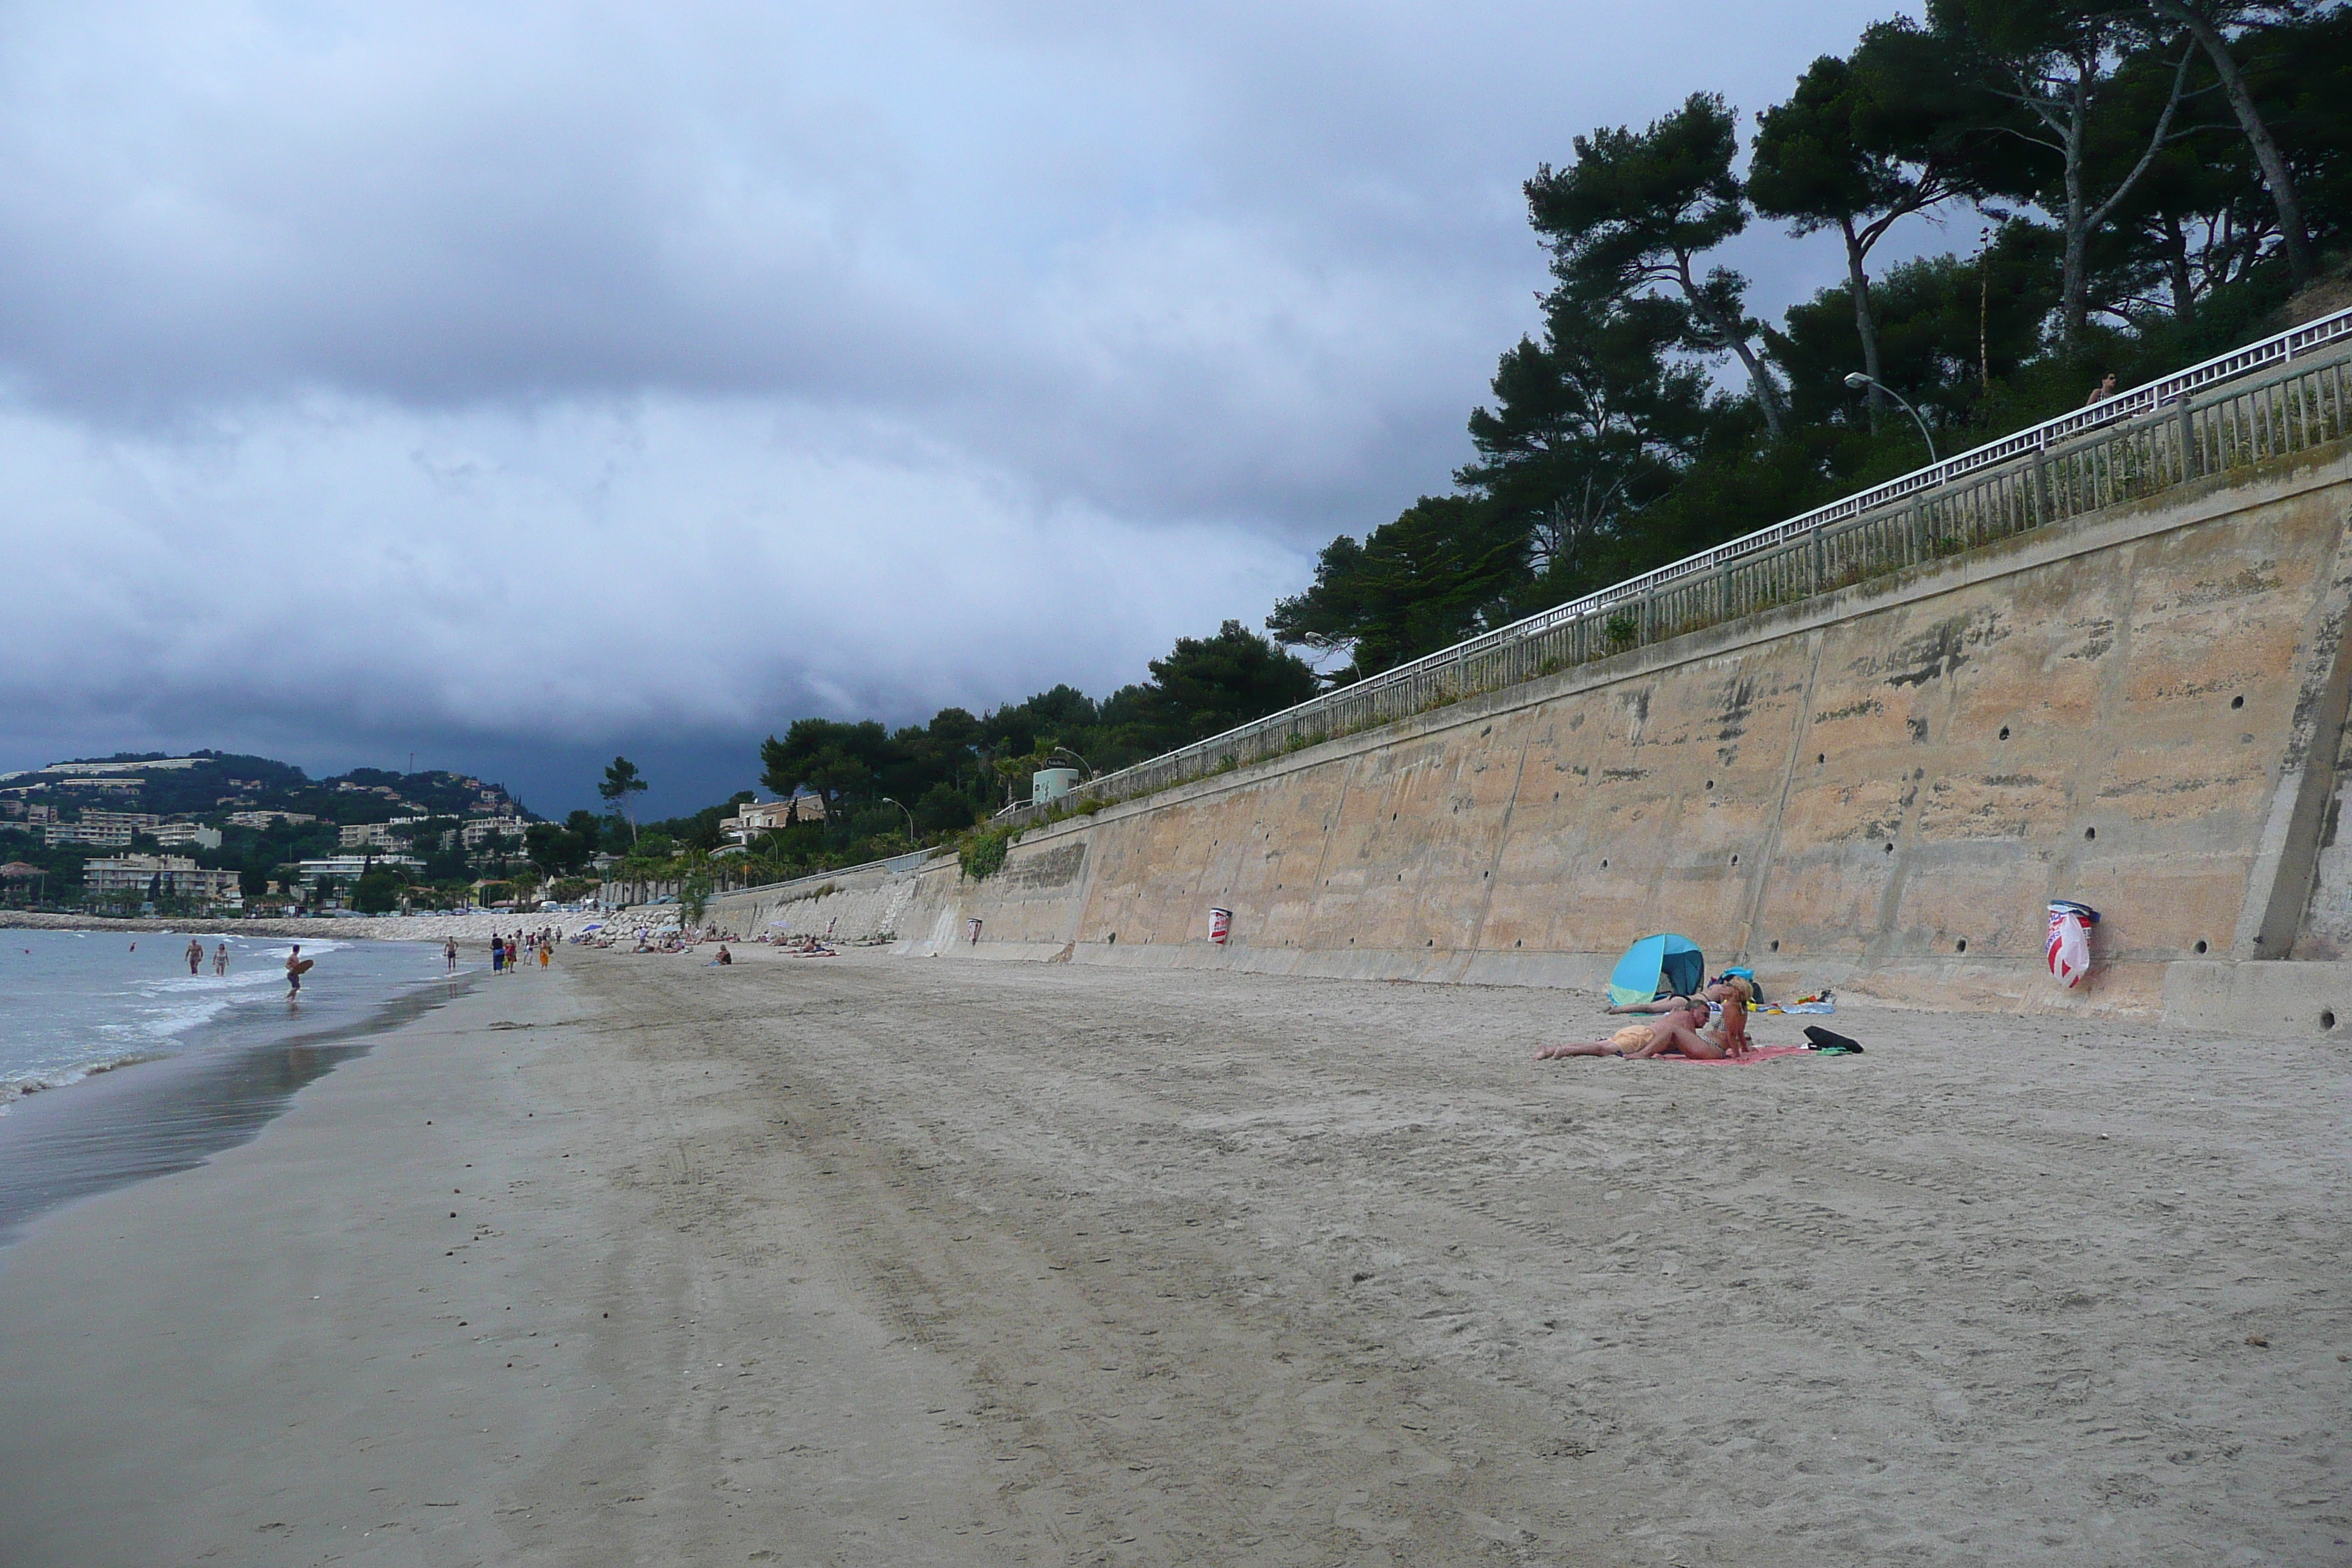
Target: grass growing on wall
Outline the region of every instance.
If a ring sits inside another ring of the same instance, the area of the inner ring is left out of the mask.
[[[964,876],[975,881],[982,880],[1002,868],[1011,846],[1025,830],[1025,825],[979,829],[966,836],[958,846],[959,862]]]

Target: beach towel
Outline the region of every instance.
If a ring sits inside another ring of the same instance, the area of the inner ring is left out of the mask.
[[[1703,1065],[1749,1065],[1807,1054],[1809,1047],[1791,1046],[1759,1047],[1741,1057],[1719,1058],[1688,1058],[1678,1055],[1666,1055],[1639,1058],[1643,1060],[1694,1062]]]
[[[1750,1011],[1760,1014],[1800,1015],[1823,1016],[1835,1014],[1832,992],[1825,990],[1822,993],[1804,995],[1786,1003],[1755,1005]]]

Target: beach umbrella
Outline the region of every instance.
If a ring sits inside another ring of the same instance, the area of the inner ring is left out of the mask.
[[[1704,981],[1705,962],[1700,948],[1685,936],[1659,932],[1634,941],[1618,963],[1610,978],[1608,989],[1612,1005],[1623,1006],[1643,1004],[1665,995],[1695,994]]]

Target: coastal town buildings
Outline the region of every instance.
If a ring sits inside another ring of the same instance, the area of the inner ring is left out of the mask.
[[[226,820],[231,825],[267,831],[274,823],[299,826],[316,823],[319,819],[315,815],[289,811],[260,810],[244,810],[230,813]]]

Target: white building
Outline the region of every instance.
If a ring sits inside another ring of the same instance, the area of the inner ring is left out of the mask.
[[[211,850],[217,850],[224,841],[221,829],[190,822],[161,823],[152,830],[159,844],[166,847],[193,847]]]
[[[305,888],[315,891],[323,879],[331,879],[347,887],[357,880],[372,865],[422,870],[423,862],[408,855],[341,855],[299,861],[299,879]]]
[[[518,847],[522,843],[526,825],[520,818],[512,816],[497,816],[469,820],[461,828],[462,846],[468,851],[478,848],[493,834],[511,838]]]
[[[139,855],[89,860],[84,867],[85,889],[93,899],[107,899],[129,895],[145,900],[160,898],[178,898],[211,908],[241,908],[243,900],[236,870],[201,868],[191,858],[177,856]]]
[[[383,823],[350,825],[340,827],[340,847],[346,850],[385,846],[406,841],[406,836],[396,833],[395,829],[413,827],[430,819],[425,816],[412,816],[394,818]]]
[[[798,823],[822,822],[825,816],[823,797],[812,795],[772,803],[748,803],[740,807],[738,815],[720,820],[720,832],[739,845],[748,845],[756,835]]]
[[[315,815],[286,811],[247,810],[231,813],[226,819],[230,824],[265,831],[276,821],[298,826],[317,822]]]
[[[101,848],[129,848],[132,829],[127,826],[83,821],[72,823],[52,821],[43,826],[43,841],[49,846],[74,845]]]

